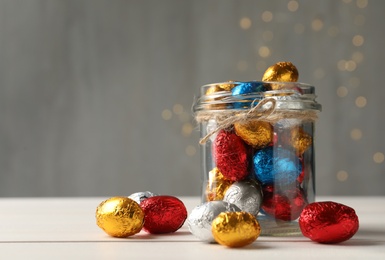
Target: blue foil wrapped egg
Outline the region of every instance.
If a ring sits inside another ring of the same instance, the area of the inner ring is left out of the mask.
[[[255,177],[264,185],[276,185],[283,186],[288,185],[295,182],[302,170],[302,165],[300,160],[294,151],[289,150],[279,147],[274,147],[270,146],[259,150],[256,152],[253,158],[254,170]]]
[[[264,83],[263,82],[253,81],[249,82],[242,82],[231,90],[232,92],[232,96],[234,97],[242,95],[245,95],[253,93],[264,92],[268,90]],[[246,98],[240,97],[240,102],[234,102],[234,107],[237,108],[250,108],[252,101],[256,98]]]

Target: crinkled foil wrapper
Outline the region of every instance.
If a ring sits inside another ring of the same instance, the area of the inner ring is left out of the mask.
[[[224,197],[224,201],[234,204],[239,207],[243,211],[248,212],[256,216],[260,209],[262,203],[263,197],[262,192],[262,188],[259,183],[253,180],[242,180],[244,181],[239,181],[232,184],[227,190]]]
[[[326,201],[324,202],[315,202],[306,206],[302,212],[299,219],[299,225],[303,235],[316,242],[329,244],[342,242],[349,239],[358,231],[359,225],[359,220],[354,209],[342,204],[330,201]]]
[[[112,197],[100,203],[96,210],[96,217],[97,225],[105,231],[108,235],[115,237],[127,237],[135,234],[139,232],[142,228],[144,221],[144,213],[139,205],[133,200],[126,197]]]
[[[209,201],[198,206],[193,209],[189,215],[187,221],[188,227],[191,233],[196,237],[202,241],[206,242],[211,243],[215,242],[214,238],[212,234],[212,222],[220,213],[225,212],[229,212],[242,211],[238,207],[234,205],[224,201]]]
[[[144,200],[154,196],[158,196],[158,194],[153,193],[149,191],[146,191],[142,192],[137,192],[130,195],[127,197],[133,200],[139,204]]]
[[[242,247],[252,243],[257,239],[260,234],[261,230],[259,223],[253,215],[247,212],[223,212],[216,217],[213,221],[212,226],[212,232],[215,239],[218,243],[230,247]]]

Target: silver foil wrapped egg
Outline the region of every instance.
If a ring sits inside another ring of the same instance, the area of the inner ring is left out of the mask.
[[[188,227],[191,233],[196,237],[202,241],[214,244],[215,240],[212,234],[212,222],[220,213],[225,212],[237,212],[242,211],[238,207],[230,203],[223,201],[209,201],[198,206],[193,209],[189,215],[187,221]]]
[[[134,193],[127,197],[133,200],[139,204],[144,200],[151,197],[159,195],[154,193],[153,193],[149,191],[146,191],[142,192],[138,192]]]
[[[234,204],[242,210],[250,213],[256,216],[260,209],[263,199],[262,190],[261,186],[257,181],[253,180],[244,180],[233,183],[226,192],[223,200],[230,203]]]

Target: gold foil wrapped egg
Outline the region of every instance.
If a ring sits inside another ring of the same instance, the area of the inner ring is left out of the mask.
[[[234,81],[229,81],[226,83],[222,83],[215,85],[213,85],[208,88],[205,93],[206,96],[213,96],[218,94],[218,92],[229,91],[236,85],[231,83]],[[221,104],[220,102],[217,104],[210,104],[209,107],[211,109],[225,109],[227,105],[225,104]],[[219,101],[223,98],[220,96],[218,97],[208,98],[207,101]]]
[[[126,197],[112,197],[100,203],[96,210],[96,221],[98,226],[102,229],[109,235],[115,237],[127,237],[135,234],[141,231],[144,223],[144,213],[138,203],[131,199]]]
[[[229,80],[229,81],[226,82],[228,83],[223,83],[219,84],[219,87],[224,90],[226,91],[230,91],[237,85],[232,82],[234,82],[233,80]]]
[[[297,68],[290,62],[279,62],[269,67],[265,72],[262,78],[262,81],[268,81],[287,82],[294,82],[298,81],[299,74]],[[273,90],[275,90],[279,89],[280,85],[281,84],[272,84],[271,86]]]
[[[212,86],[211,86],[207,89],[205,94],[208,95],[212,95],[218,92],[223,91],[225,90],[223,89],[218,85],[214,85]]]
[[[289,142],[293,147],[296,151],[297,155],[301,155],[311,146],[312,142],[312,136],[307,133],[300,127],[296,127],[292,129],[291,128],[290,133]]]
[[[207,201],[212,201],[223,200],[225,194],[227,190],[233,183],[233,181],[229,180],[226,179],[222,174],[217,167],[216,167],[209,172],[209,178],[208,183],[206,189],[206,197]]]
[[[250,213],[246,212],[222,212],[213,220],[212,225],[212,231],[214,239],[220,244],[230,247],[240,247],[245,246],[254,242],[258,237],[260,235],[261,229],[259,224],[255,217]]]
[[[265,147],[272,142],[274,134],[272,125],[270,123],[261,121],[253,120],[254,121],[249,121],[245,123],[236,122],[234,125],[235,133],[240,137],[248,144],[252,146],[257,149],[261,149],[261,148]]]

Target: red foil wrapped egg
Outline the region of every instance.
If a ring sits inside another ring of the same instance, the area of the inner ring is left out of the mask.
[[[265,186],[263,189],[263,197],[262,210],[268,215],[275,218],[280,220],[289,221],[297,219],[300,215],[307,202],[304,196],[303,190],[297,187],[289,190],[284,190],[281,192],[276,192],[273,186]]]
[[[234,133],[226,130],[221,130],[218,134],[215,140],[213,145],[215,162],[217,167],[226,179],[233,181],[238,181],[246,178],[248,174],[249,162],[249,154],[247,146],[241,138]]]
[[[185,221],[187,217],[187,211],[185,206],[182,201],[175,197],[171,196],[155,196],[147,199],[141,202],[140,206],[145,213],[143,230],[149,233],[156,234],[169,233],[177,231],[181,227]]]
[[[316,242],[329,244],[342,242],[349,239],[358,231],[359,225],[359,220],[354,209],[345,205],[335,202],[328,201],[324,202],[315,202],[306,206],[302,212],[299,219],[299,226],[304,236],[307,237]]]

